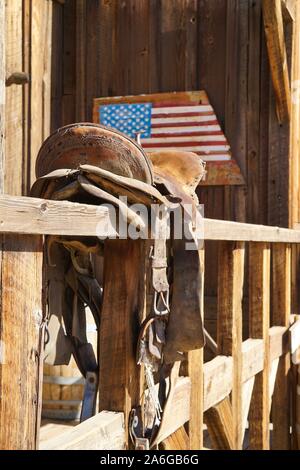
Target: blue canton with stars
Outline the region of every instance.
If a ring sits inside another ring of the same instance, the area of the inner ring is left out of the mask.
[[[140,103],[138,104],[113,104],[100,106],[99,115],[100,113],[100,124],[113,128],[122,132],[131,138],[135,138],[137,133],[141,132],[141,138],[151,138],[151,119],[152,103]]]

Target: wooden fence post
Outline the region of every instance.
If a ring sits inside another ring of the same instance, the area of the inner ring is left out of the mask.
[[[144,278],[140,274],[140,266],[145,257],[144,244],[137,240],[106,240],[105,245],[104,282],[104,293],[101,320],[99,351],[99,405],[100,411],[105,410],[124,412],[126,435],[126,447],[130,445],[128,434],[128,420],[131,409],[138,405],[141,395],[141,385],[142,381],[140,368],[136,363],[136,350],[139,322],[139,315],[142,308],[142,302],[141,289],[144,290]]]
[[[244,243],[236,242],[221,242],[219,252],[218,297],[218,339],[217,341],[219,354],[233,357],[233,377],[232,400],[232,418],[233,422],[232,437],[232,441],[236,450],[242,449],[243,440],[242,417],[242,306],[244,275]]]
[[[201,450],[203,447],[203,349],[188,352],[188,375],[191,380],[191,389],[190,412],[190,419],[188,425],[190,450]],[[203,247],[199,252],[202,274],[201,282],[202,312],[204,312],[204,261],[205,251]]]
[[[250,338],[256,338],[263,339],[264,345],[264,369],[256,375],[249,415],[250,448],[256,450],[269,450],[269,417],[270,413],[269,404],[269,327],[270,321],[269,317],[270,311],[270,248],[268,243],[249,243],[249,316]]]
[[[289,327],[291,308],[291,246],[283,244],[273,244],[272,249],[273,282],[272,291],[272,321],[273,325]],[[272,419],[273,423],[272,444],[272,448],[276,450],[284,449],[287,450],[290,448],[290,392],[289,383],[290,361],[290,354],[286,353],[280,357],[277,372],[275,387],[273,396]]]
[[[3,235],[1,239],[0,264],[1,268],[0,295],[0,394],[0,449],[11,450],[29,450],[35,448],[39,407],[41,397],[38,393],[39,361],[38,353],[39,349],[42,315],[42,237],[26,235]]]

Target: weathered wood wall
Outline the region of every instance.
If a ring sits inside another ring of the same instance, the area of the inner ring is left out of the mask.
[[[201,199],[205,204],[206,215],[210,217],[245,220],[249,222],[288,225],[288,129],[277,122],[262,20],[261,0],[98,0],[66,0],[64,7],[55,5],[56,25],[56,66],[54,71],[52,89],[52,128],[75,121],[92,119],[92,101],[93,97],[205,88],[230,141],[235,156],[246,178],[247,185],[246,189],[214,188],[200,190]],[[286,35],[289,42],[291,28],[286,24]]]
[[[5,4],[6,22],[6,32],[5,36],[6,48],[6,78],[17,72],[26,72],[29,76],[29,82],[25,84],[13,84],[6,87],[6,150],[4,184],[4,189],[6,193],[17,195],[27,194],[34,179],[34,169],[36,156],[41,143],[48,136],[50,129],[51,68],[52,20],[52,0],[6,0]]]
[[[246,178],[247,185],[244,189],[216,187],[201,189],[200,194],[207,216],[286,226],[289,222],[288,181],[288,125],[279,126],[276,116],[274,95],[271,83],[262,19],[261,0],[89,0],[68,0],[64,2],[51,0],[6,0],[6,76],[15,71],[29,72],[30,82],[24,86],[14,85],[6,88],[6,152],[5,191],[11,194],[27,194],[34,177],[34,164],[39,146],[50,130],[71,122],[92,119],[92,101],[94,97],[204,88],[207,92],[230,142],[235,156]],[[286,36],[290,56],[291,48],[291,25],[286,23]]]
[[[6,88],[6,149],[5,192],[12,194],[27,194],[34,179],[34,165],[39,146],[50,130],[72,122],[92,120],[92,102],[95,97],[168,91],[205,89],[230,142],[234,156],[240,165],[247,183],[245,188],[214,187],[199,189],[200,201],[205,204],[205,215],[209,217],[285,226],[291,225],[291,207],[297,219],[299,193],[290,194],[295,181],[291,176],[297,169],[298,162],[289,163],[289,129],[287,124],[280,126],[277,119],[262,17],[262,0],[50,0],[6,0],[6,75],[14,71],[24,71],[30,74],[30,83],[22,86],[14,85]],[[207,295],[214,295],[217,277],[216,266],[209,265],[207,273]],[[291,39],[292,23],[286,20],[285,29],[289,61],[291,57],[292,43]],[[297,135],[294,131],[294,144],[298,146]],[[207,246],[208,253],[216,248]],[[294,168],[289,176],[289,165]]]

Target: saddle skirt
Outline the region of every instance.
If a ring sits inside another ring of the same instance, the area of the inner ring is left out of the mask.
[[[60,128],[46,140],[39,151],[36,166],[37,180],[32,187],[31,196],[49,199],[66,200],[94,204],[108,203],[115,206],[128,223],[133,223],[137,227],[143,227],[143,219],[129,208],[131,203],[143,203],[150,209],[151,204],[158,204],[166,208],[182,207],[187,203],[197,208],[196,186],[205,175],[205,167],[199,156],[193,153],[168,151],[148,156],[137,143],[121,133],[96,124],[80,123]],[[72,352],[83,375],[92,370],[97,370],[96,356],[86,338],[85,327],[85,305],[89,307],[94,316],[97,327],[101,329],[101,306],[103,283],[100,269],[96,267],[102,263],[103,242],[96,237],[58,237],[52,236],[47,238],[47,261],[49,326],[50,341],[46,347],[46,362],[57,365],[68,363]],[[176,239],[154,241],[154,253],[152,265],[152,280],[154,299],[154,319],[155,309],[168,314],[163,344],[155,339],[159,336],[159,323],[149,330],[147,341],[151,343],[150,354],[157,350],[156,361],[171,364],[184,358],[184,354],[190,350],[200,348],[204,345],[201,305],[201,265],[198,251],[186,251],[185,246],[187,240],[186,233],[182,239]],[[120,200],[120,196],[127,196],[127,204]]]

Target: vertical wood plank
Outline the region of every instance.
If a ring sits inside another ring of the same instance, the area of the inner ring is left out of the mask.
[[[51,89],[51,132],[62,126],[62,106],[63,84],[63,33],[63,21],[64,5],[57,2],[53,2],[52,27],[52,66]]]
[[[231,146],[234,157],[238,162],[246,177],[247,163],[246,153],[247,151],[247,98],[248,76],[248,52],[249,38],[248,34],[249,11],[249,4],[248,0],[227,0],[226,35],[226,78],[225,101],[225,132]]]
[[[269,164],[267,156],[269,152],[269,120],[270,98],[270,93],[266,90],[270,90],[270,71],[267,50],[264,35],[261,33],[261,50],[260,73],[260,103],[259,124],[260,130],[259,134],[260,139],[259,146],[259,198],[260,212],[259,223],[264,224],[268,224],[268,186],[266,182],[268,179],[268,168]]]
[[[57,38],[52,37],[53,17],[53,1],[49,2],[44,2],[42,6],[45,17],[44,44],[44,53],[42,67],[42,71],[40,79],[42,83],[42,117],[43,125],[41,139],[41,143],[49,136],[51,125],[51,92],[52,70],[52,44]],[[34,167],[37,155],[33,154],[34,161]],[[31,183],[35,180],[35,170],[33,176],[33,180]]]
[[[35,164],[37,155],[41,145],[44,140],[50,133],[51,86],[50,80],[51,68],[51,54],[52,10],[52,2],[46,2],[43,0],[36,0],[32,2],[31,37],[31,112],[30,129],[31,133],[30,138],[30,160],[28,163],[28,175],[27,188],[29,189],[35,179]]]
[[[185,55],[186,41],[186,30],[184,22],[184,16],[185,0],[177,0],[176,2],[164,1],[161,2],[161,57],[160,68],[161,80],[160,91],[185,91],[185,77],[186,59]]]
[[[86,4],[85,0],[76,0],[76,122],[84,122],[86,114],[86,101],[85,97],[86,83],[86,37]]]
[[[116,96],[121,95],[126,95],[130,94],[130,71],[131,67],[130,60],[130,48],[128,42],[130,35],[130,0],[120,2],[116,1],[112,1],[113,13],[114,17],[112,34],[113,38],[112,47],[112,66],[113,70],[112,79],[112,94]]]
[[[0,0],[0,194],[4,192],[4,176],[5,154],[5,70],[6,72],[5,63],[5,0]]]
[[[277,104],[277,110],[278,118],[281,123],[290,118],[290,105],[291,101],[289,77],[284,32],[281,0],[263,0],[263,13],[270,65],[272,77],[273,85],[275,92]]]
[[[290,163],[287,157],[289,154],[289,143],[290,123],[286,122],[280,125],[278,122],[276,114],[276,105],[273,88],[270,86],[269,116],[268,143],[268,218],[267,223],[270,225],[275,225],[287,227],[289,223],[289,167]]]
[[[6,130],[5,149],[6,155],[4,181],[5,192],[9,194],[18,195],[22,195],[23,180],[24,176],[22,172],[23,128],[23,106],[22,87],[14,84],[6,88],[6,104],[5,108],[6,116]],[[22,0],[11,0],[6,3],[6,20],[5,24],[6,38],[6,72],[9,76],[13,72],[22,70],[23,61],[22,58]]]
[[[186,32],[185,59],[186,57],[185,72],[185,76],[184,80],[185,84],[185,90],[197,90],[199,81],[198,52],[199,39],[198,36],[198,21],[199,19],[198,14],[199,2],[196,0],[185,0],[185,5],[183,10],[184,18],[184,28]]]
[[[92,122],[93,100],[96,96],[110,96],[114,75],[112,64],[112,47],[114,34],[113,29],[113,20],[114,2],[103,0],[96,1],[88,0],[86,3],[86,15],[88,22],[88,28],[86,28],[86,49],[88,53],[85,60],[86,70],[86,91],[86,115],[85,119]]]
[[[65,125],[72,123],[76,121],[75,115],[76,75],[76,50],[74,47],[74,38],[76,34],[76,3],[72,0],[66,0],[64,5],[63,26],[63,71],[63,85],[62,120],[62,124]]]
[[[0,423],[0,449],[13,450],[29,450],[35,448],[37,415],[39,403],[41,399],[38,395],[38,373],[39,363],[38,358],[40,335],[40,328],[42,317],[42,236],[6,235],[1,240],[1,278],[0,343],[1,347],[0,364]]]
[[[31,84],[29,80],[28,84],[22,86],[23,104],[23,139],[22,162],[22,195],[29,195],[30,186],[30,152],[31,132],[31,128],[30,124],[31,120],[31,102],[30,98],[31,94]],[[31,19],[32,9],[31,11],[32,0],[23,0],[22,25],[23,30],[22,47],[22,70],[30,76],[31,72]]]
[[[261,338],[264,342],[264,367],[263,371],[256,375],[249,416],[249,426],[250,448],[254,450],[269,450],[269,370],[269,329],[270,321],[269,317],[270,313],[270,249],[268,244],[262,243],[249,243],[249,325],[251,338]]]
[[[150,28],[151,24],[149,20],[150,10],[150,2],[142,2],[138,0],[130,0],[130,35],[127,40],[130,41],[130,54],[129,58],[130,62],[129,75],[130,85],[130,93],[135,94],[147,93],[149,90],[150,71],[149,62],[150,57],[149,50],[149,44]]]
[[[203,349],[188,352],[188,375],[191,380],[190,416],[188,427],[189,439],[190,443],[189,448],[191,450],[201,450],[203,447]],[[205,252],[204,248],[199,251],[202,275],[202,285],[200,286],[202,299],[202,313],[204,309],[204,260]]]
[[[290,212],[289,201],[290,193],[289,182],[292,179],[290,174],[292,162],[296,155],[297,149],[290,150],[290,124],[288,119],[283,122],[278,122],[278,105],[276,99],[276,94],[274,90],[274,86],[270,82],[269,91],[270,98],[269,103],[268,156],[269,154],[268,171],[268,219],[267,223],[271,225],[277,225],[286,227],[289,226]],[[288,56],[285,60],[285,65],[286,73],[290,74],[290,61],[288,60],[291,56],[293,27],[292,23],[285,23],[284,33],[285,47]],[[271,8],[275,11],[275,3],[273,2]],[[269,67],[272,71],[272,63],[269,62]]]
[[[273,325],[289,327],[289,322],[291,310],[291,247],[283,244],[273,244],[272,249],[273,276],[272,295],[272,321]],[[277,450],[283,449],[288,450],[290,447],[290,394],[289,383],[290,361],[290,354],[288,353],[280,357],[278,367],[277,374],[273,396],[272,413],[273,428],[272,439],[272,449]]]
[[[291,107],[290,130],[290,150],[289,163],[290,167],[289,176],[289,210],[290,208],[289,226],[293,228],[295,223],[299,223],[300,219],[300,197],[299,184],[300,156],[299,139],[300,117],[300,3],[295,1],[295,20],[293,26],[292,53],[291,80]]]
[[[136,363],[135,359],[139,320],[139,315],[141,308],[140,281],[144,279],[140,274],[139,266],[145,255],[140,243],[135,240],[107,240],[105,244],[104,283],[104,292],[99,343],[99,410],[121,411],[125,413],[125,422],[128,447],[128,424],[129,414],[132,408],[138,405],[141,394],[140,368]]]
[[[247,170],[248,178],[247,182],[248,190],[248,201],[247,222],[254,223],[261,223],[262,213],[261,215],[260,199],[261,184],[260,177],[260,156],[259,152],[260,136],[260,73],[261,51],[261,0],[254,2],[249,2],[249,62],[248,71],[247,116]],[[261,158],[265,158],[264,154]]]
[[[248,82],[250,77],[248,72],[249,56],[249,33],[250,25],[249,4],[248,0],[229,0],[226,2],[226,26],[225,31],[226,35],[225,40],[226,47],[224,55],[225,60],[225,83],[224,98],[225,102],[224,119],[225,130],[226,136],[231,146],[233,156],[237,161],[246,179],[247,177],[247,165],[248,161],[247,148],[247,142],[248,123],[247,119],[248,93]],[[229,193],[227,206],[225,209],[227,213],[231,213],[230,219],[241,221],[246,221],[246,207],[251,194],[249,190],[246,195],[245,188],[241,187],[226,187],[223,192]]]
[[[218,287],[218,328],[217,335],[218,353],[224,355],[233,356],[233,377],[232,400],[233,434],[233,441],[236,449],[241,449],[243,437],[242,420],[242,336],[242,303],[244,276],[244,243],[221,242],[220,246],[218,264],[219,262]]]
[[[160,60],[161,50],[160,33],[161,5],[155,0],[150,0],[149,11],[149,18],[148,20],[150,25],[149,30],[149,93],[155,93],[160,92],[160,66],[161,58]]]
[[[299,361],[300,353],[299,349],[292,354],[291,362],[290,377],[290,387],[292,392],[290,397],[291,403],[291,450],[300,450],[300,368]],[[296,322],[300,319],[300,315],[294,314],[294,322]],[[296,389],[296,393],[292,393],[295,391]]]
[[[296,368],[295,373],[297,371],[297,379],[295,382],[297,386],[297,391],[295,399],[295,408],[294,413],[295,411],[295,418],[294,416],[295,421],[295,425],[293,431],[294,437],[293,435],[294,440],[294,444],[295,448],[300,449],[300,365],[298,365],[293,367],[295,370]]]
[[[243,439],[244,439],[247,423],[248,417],[251,401],[253,389],[254,387],[255,378],[254,376],[252,377],[242,384],[242,429],[244,430],[243,435]]]
[[[227,7],[226,2],[219,0],[213,2],[209,0],[198,2],[198,20],[199,24],[198,29],[198,49],[199,85],[200,89],[204,89],[208,94],[211,103],[221,124],[224,125],[225,111],[225,99],[226,79],[224,71],[226,68],[226,11]],[[218,60],[212,60],[212,57],[218,57]]]

